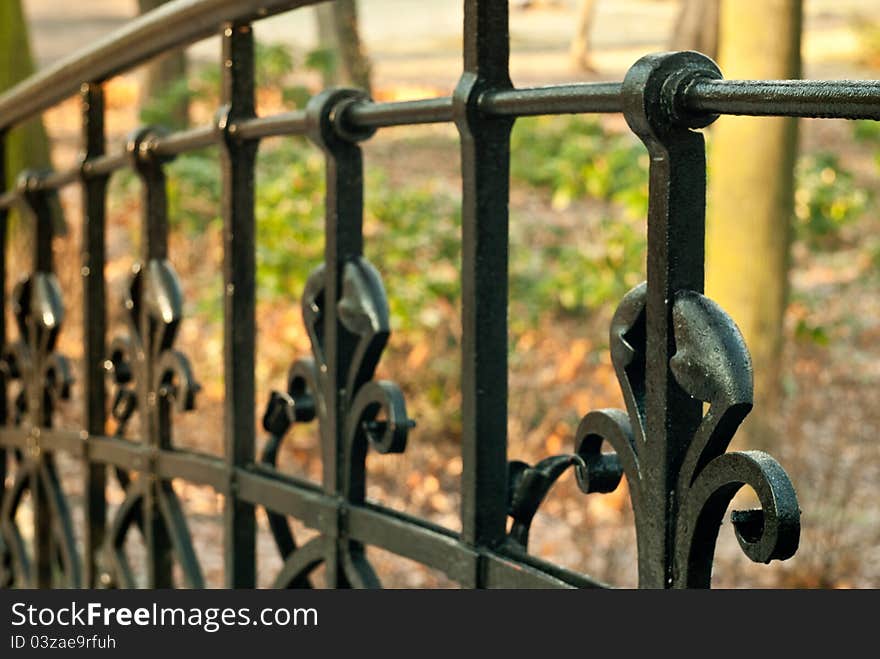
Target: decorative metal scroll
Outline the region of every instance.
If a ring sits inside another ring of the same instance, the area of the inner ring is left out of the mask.
[[[115,389],[110,413],[116,424],[116,436],[123,437],[134,413],[139,412],[140,432],[150,450],[148,461],[136,474],[117,467],[115,474],[126,495],[111,522],[106,541],[106,554],[109,584],[129,588],[137,584],[124,546],[128,534],[134,528],[139,529],[147,546],[147,576],[150,587],[171,586],[173,556],[177,558],[185,583],[192,587],[203,587],[203,579],[181,505],[171,483],[158,474],[157,456],[160,450],[170,448],[172,443],[172,409],[193,410],[198,387],[187,358],[173,347],[182,316],[183,295],[177,275],[165,256],[165,181],[161,162],[151,158],[149,147],[152,130],[143,128],[131,138],[129,148],[144,186],[145,237],[144,264],[136,264],[123,301],[128,333],[112,341],[106,367]]]
[[[752,369],[747,349],[735,324],[715,303],[698,293],[682,292],[673,305],[677,350],[670,363],[679,385],[696,400],[708,403],[708,409],[690,440],[679,470],[675,495],[680,503],[674,544],[676,581],[688,586],[708,585],[715,542],[726,509],[741,486],[748,485],[756,491],[763,509],[733,512],[732,517],[736,537],[747,556],[758,563],[791,557],[797,548],[799,533],[799,510],[793,487],[783,469],[770,455],[757,451],[725,453],[735,431],[752,407]],[[510,464],[510,514],[514,521],[510,534],[511,540],[526,548],[530,523],[546,493],[567,467],[573,464],[580,489],[586,493],[615,491],[623,475],[627,476],[638,536],[650,534],[655,523],[644,511],[644,499],[650,496],[643,473],[651,466],[641,457],[649,440],[645,432],[645,309],[646,285],[642,283],[627,294],[615,314],[611,328],[611,356],[628,410],[604,409],[587,413],[577,429],[574,455],[549,457],[532,467],[516,461]],[[605,441],[616,451],[610,454],[600,451]]]
[[[770,456],[760,451],[725,453],[736,431],[753,406],[753,377],[750,356],[737,326],[719,306],[701,294],[702,285],[705,172],[702,136],[690,129],[712,122],[676,116],[675,98],[680,87],[697,78],[716,78],[720,75],[711,60],[693,52],[644,57],[630,70],[623,88],[634,100],[625,113],[631,127],[645,142],[652,156],[648,265],[649,279],[626,294],[611,323],[610,352],[627,410],[605,409],[587,413],[576,432],[574,455],[550,457],[531,467],[518,461],[509,464],[509,513],[513,520],[508,541],[525,550],[531,521],[546,493],[568,466],[574,465],[579,487],[585,493],[613,491],[626,474],[638,537],[640,585],[656,587],[709,587],[716,540],[724,513],[738,491],[747,484],[756,492],[762,508],[731,513],[738,544],[751,560],[766,563],[791,557],[799,546],[800,512],[794,488],[782,467]],[[602,453],[603,442],[609,444],[615,453]],[[690,196],[690,203],[672,196],[684,194]],[[696,253],[680,257],[688,248]],[[665,415],[662,426],[655,421]]]
[[[37,190],[41,175],[26,171],[19,180],[19,192],[34,228],[34,271],[16,285],[13,294],[13,312],[18,330],[18,340],[7,346],[0,360],[0,373],[7,386],[16,381],[21,385],[12,405],[14,425],[29,429],[26,447],[14,450],[16,466],[12,486],[3,499],[0,521],[2,536],[0,543],[0,584],[30,587],[43,587],[53,585],[76,587],[81,584],[81,571],[67,499],[63,491],[53,454],[41,445],[41,429],[51,427],[55,408],[59,401],[68,399],[73,378],[67,359],[55,350],[64,315],[60,288],[52,269],[53,193]],[[33,525],[30,544],[21,528],[18,517],[29,494]]]
[[[0,362],[0,586],[137,586],[128,540],[143,539],[147,587],[173,587],[176,563],[185,586],[204,587],[204,578],[172,479],[181,477],[209,485],[224,497],[223,554],[227,587],[254,587],[257,582],[256,506],[264,506],[283,565],[274,581],[278,587],[310,587],[320,565],[329,587],[375,587],[381,584],[365,553],[369,543],[442,572],[464,587],[597,587],[605,584],[527,554],[532,522],[553,485],[571,467],[583,493],[612,492],[626,475],[635,520],[640,588],[709,587],[716,540],[726,510],[744,485],[754,490],[761,507],[732,513],[733,530],[746,556],[759,563],[790,557],[799,543],[800,513],[793,485],[777,462],[763,452],[726,452],[753,403],[752,364],[733,320],[704,295],[706,152],[701,129],[715,120],[706,107],[744,113],[877,119],[874,87],[846,82],[788,85],[788,81],[724,82],[714,62],[694,52],[644,56],[620,83],[592,83],[517,90],[510,79],[508,0],[465,0],[462,75],[450,97],[376,104],[358,90],[329,89],[312,98],[305,109],[264,117],[256,116],[253,20],[259,3],[188,2],[126,30],[69,66],[0,96],[0,224],[12,203],[20,199],[35,221],[33,272],[16,286],[12,300],[18,340],[4,343]],[[510,131],[517,116],[587,112],[621,112],[650,155],[646,281],[623,297],[610,325],[610,352],[626,408],[589,411],[576,430],[572,454],[545,457],[534,465],[508,460],[508,276]],[[390,333],[388,304],[380,275],[363,256],[363,156],[359,145],[379,127],[454,122],[461,147],[461,533],[365,500],[368,446],[384,454],[404,451],[412,425],[399,387],[373,378]],[[324,260],[307,280],[300,304],[312,354],[290,366],[286,390],[272,392],[262,419],[269,436],[258,460],[255,444],[256,240],[254,162],[261,138],[282,135],[305,135],[324,152],[326,177]],[[173,448],[173,412],[193,409],[198,386],[186,357],[174,348],[183,312],[182,288],[169,260],[165,163],[172,154],[218,145],[224,258],[224,456]],[[106,154],[102,86],[108,72],[100,53],[131,51],[116,73],[152,51],[156,25],[193,38],[209,25],[222,26],[221,104],[213,124],[168,135],[147,127],[131,135],[124,154]],[[55,189],[78,181],[83,187],[83,206],[84,424],[79,436],[51,428],[58,402],[68,397],[72,378],[67,361],[55,350],[64,313],[52,261],[52,217]],[[2,190],[5,134],[27,114],[47,109],[62,90],[82,84],[84,159],[72,170],[45,175],[26,172],[14,193]],[[141,255],[123,296],[127,331],[106,346],[104,269],[106,184],[111,173],[130,165],[141,180]],[[318,486],[278,471],[278,455],[292,425],[317,420],[323,481]],[[84,562],[77,554],[68,506],[52,451],[64,447],[83,462]],[[110,465],[125,496],[108,520],[105,465]],[[320,532],[318,537],[298,546],[289,515]],[[109,380],[114,436],[107,437],[105,386]],[[24,526],[31,509],[33,532]]]
[[[343,295],[337,305],[341,330],[355,338],[356,346],[348,370],[340,406],[342,449],[340,494],[352,503],[362,503],[365,497],[366,451],[368,443],[381,453],[398,453],[404,451],[411,422],[407,417],[404,399],[398,387],[390,381],[372,381],[373,374],[389,335],[388,308],[385,293],[378,273],[364,258],[346,264],[343,277]],[[325,308],[325,267],[321,266],[309,277],[303,298],[303,318],[312,343],[312,358],[298,359],[289,370],[287,392],[272,391],[262,424],[270,435],[261,457],[261,462],[274,468],[282,441],[292,424],[308,422],[317,418],[321,428],[322,441],[336,441],[336,436],[328,436],[328,407],[325,393],[328,383],[323,324]],[[328,539],[321,536],[298,548],[285,515],[267,511],[270,527],[278,549],[285,562],[276,582],[277,587],[310,587],[308,574],[327,559]],[[358,542],[341,542],[339,559],[345,584],[355,586],[375,586],[379,583]]]
[[[367,445],[382,453],[403,453],[412,421],[408,419],[403,395],[395,383],[371,379],[390,334],[388,303],[379,273],[357,250],[341,263],[329,252],[332,265],[320,265],[308,278],[302,300],[303,321],[311,342],[313,357],[296,361],[289,370],[287,392],[272,392],[262,423],[270,435],[260,461],[274,468],[283,438],[292,424],[318,419],[323,451],[325,488],[353,505],[365,502]],[[345,185],[350,181],[360,182],[360,152],[354,141],[363,137],[339,133],[332,117],[339,116],[340,106],[362,97],[360,91],[334,90],[315,97],[308,107],[313,123],[312,139],[323,148],[331,162],[328,168],[328,233],[337,234],[337,243],[360,244],[360,190]],[[333,539],[322,535],[298,548],[285,516],[268,510],[270,526],[284,564],[276,580],[276,587],[310,587],[308,574],[324,562],[328,567],[328,581],[339,587],[377,587],[380,581],[365,556],[363,544],[346,538]]]

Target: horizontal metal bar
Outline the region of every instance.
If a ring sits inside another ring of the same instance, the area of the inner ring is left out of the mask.
[[[133,441],[117,437],[97,436],[93,435],[88,438],[87,443],[90,462],[107,464],[131,470],[145,469],[148,465],[150,451],[148,447]]]
[[[122,169],[128,166],[130,162],[130,156],[124,151],[120,151],[102,156],[88,161],[83,166],[83,172],[87,177],[105,176]]]
[[[462,543],[454,531],[382,506],[367,504],[362,506],[347,506],[347,533],[350,538],[418,562],[442,572],[457,582],[469,584],[475,575],[480,557],[485,561],[488,583],[493,587],[606,587],[598,581],[526,554],[505,548],[479,553]],[[158,476],[165,479],[180,478],[188,482],[210,486],[220,493],[227,492],[230,482],[228,466],[222,459],[212,455],[177,449],[155,451],[149,446],[118,437],[85,435],[80,431],[41,428],[40,444],[45,450],[64,451],[79,457],[87,446],[90,462],[108,464],[135,471],[148,471],[154,459]],[[239,498],[296,518],[307,526],[326,533],[334,531],[343,503],[336,497],[324,493],[318,486],[261,465],[254,465],[248,468],[234,470]],[[0,429],[0,446],[23,449],[28,448],[29,428],[3,425]]]
[[[292,111],[271,116],[250,119],[233,123],[229,128],[229,133],[239,139],[246,140],[257,139],[265,137],[285,135],[303,135],[307,129],[306,115],[304,111]]]
[[[55,171],[48,173],[37,182],[37,188],[41,190],[56,190],[70,184],[81,181],[81,168],[78,167],[60,171]]]
[[[9,209],[14,205],[18,197],[16,190],[10,190],[0,194],[0,210],[4,210]]]
[[[110,34],[91,45],[28,78],[0,96],[0,129],[8,128],[76,93],[84,82],[101,82],[170,49],[188,45],[198,40],[214,35],[225,21],[244,21],[261,18],[286,10],[316,4],[321,0],[174,0],[157,9],[132,20]]]
[[[688,87],[683,97],[686,109],[691,112],[735,115],[862,119],[880,120],[880,81],[820,81],[786,80],[771,81],[697,80]],[[578,84],[487,92],[479,99],[480,110],[493,116],[529,116],[596,112],[609,113],[622,111],[619,83],[584,83]],[[366,102],[350,105],[342,120],[358,129],[445,122],[453,120],[452,100],[449,96],[412,101],[381,103]],[[305,111],[292,111],[270,116],[251,119],[233,124],[229,133],[244,141],[274,136],[305,134],[307,127]],[[124,150],[87,161],[83,166],[48,174],[39,183],[40,189],[55,189],[77,182],[82,174],[90,177],[108,175],[129,165],[130,157]],[[151,147],[156,155],[168,157],[213,145],[218,137],[214,126],[202,126],[157,138]],[[12,208],[17,198],[17,191],[11,190],[0,195],[0,209]]]
[[[73,457],[80,458],[83,456],[83,434],[79,431],[44,428],[40,428],[39,442],[42,449],[55,452],[65,452]]]
[[[217,142],[217,129],[213,126],[202,126],[192,129],[178,132],[156,138],[152,141],[151,149],[154,154],[167,157],[212,146]]]
[[[504,90],[485,92],[479,99],[479,108],[485,114],[499,116],[528,116],[585,113],[614,113],[622,111],[621,84],[616,82],[603,83],[585,83],[534,88]]]
[[[609,588],[610,586],[588,576],[549,562],[518,549],[505,545],[490,555],[487,567],[487,580],[490,587],[504,587],[545,588],[549,585],[564,584],[569,587],[584,588]]]
[[[36,428],[9,425],[0,427],[0,446],[11,448],[27,449],[31,438],[38,442],[41,449],[51,451],[60,451],[68,453],[75,457],[82,457],[82,436],[80,431],[63,430],[48,428]],[[33,433],[39,431],[38,437],[34,437]]]
[[[348,532],[350,537],[367,545],[383,549],[441,571],[453,580],[466,583],[473,579],[476,573],[479,554],[459,541],[457,534],[419,519],[379,506],[369,505],[365,507],[353,507],[348,510]]]
[[[351,105],[342,117],[342,121],[356,128],[373,128],[408,125],[448,122],[453,120],[453,102],[451,97],[441,97],[429,99],[384,103],[364,102]]]
[[[689,111],[717,114],[761,116],[785,116],[811,118],[880,119],[880,81],[818,81],[796,80],[757,81],[741,80],[716,80],[698,79],[685,90],[683,101]]]
[[[327,495],[314,485],[276,471],[256,466],[249,469],[236,469],[236,479],[239,499],[251,503],[263,506],[270,510],[295,517],[305,525],[323,531],[335,528],[338,500]]]
[[[157,475],[165,479],[180,478],[192,483],[211,486],[220,492],[226,492],[229,484],[229,471],[224,461],[213,455],[178,449],[166,449],[157,451],[146,445],[123,438],[91,435],[87,441],[90,461],[108,464],[136,471],[150,470],[154,459]]]
[[[441,571],[455,581],[468,585],[476,575],[477,563],[481,554],[493,573],[489,580],[494,587],[607,587],[596,580],[525,554],[519,555],[505,549],[479,554],[460,541],[458,534],[424,520],[374,504],[360,506],[346,506],[347,532],[349,538],[393,553]],[[307,526],[326,533],[334,530],[342,502],[337,498],[327,494],[314,485],[261,466],[237,471],[239,498],[296,518]]]
[[[179,478],[191,483],[210,486],[219,492],[224,492],[228,489],[230,472],[224,460],[215,456],[177,449],[160,451],[157,457],[157,470],[160,477],[167,479]]]
[[[496,555],[488,555],[485,560],[485,580],[487,588],[500,589],[520,589],[575,588],[575,585],[557,578],[552,575],[536,570],[530,566],[517,563]]]
[[[23,427],[11,426],[4,426],[0,428],[0,446],[7,448],[14,448],[25,449],[27,446],[27,442],[29,435],[29,431]]]
[[[105,175],[129,165],[129,157],[124,151],[115,154],[102,156],[88,161],[81,166],[77,166],[63,170],[47,172],[36,181],[36,189],[44,191],[57,190],[66,186],[81,182],[84,175],[90,177]],[[18,190],[10,190],[0,195],[0,209],[9,208],[15,203],[18,196]]]

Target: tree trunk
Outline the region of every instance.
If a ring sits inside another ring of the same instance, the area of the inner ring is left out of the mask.
[[[171,128],[185,128],[188,123],[189,99],[187,94],[183,93],[170,93],[177,83],[186,79],[187,71],[186,55],[183,49],[177,49],[153,60],[146,68],[140,103],[142,107],[149,103],[156,103],[157,99],[161,99],[162,110],[158,121]],[[164,4],[169,0],[138,0],[139,13],[144,14]]]
[[[751,352],[755,375],[755,409],[744,428],[748,441],[757,447],[769,445],[769,422],[781,399],[781,361],[783,318],[787,303],[789,256],[797,134],[797,120],[784,118],[721,117],[711,130],[709,148],[709,212],[707,228],[707,293],[728,311],[741,329]],[[720,65],[726,79],[783,79],[800,77],[801,0],[723,0],[721,14]]]
[[[575,33],[570,46],[570,55],[574,66],[578,69],[589,71],[595,71],[595,67],[592,62],[590,54],[591,46],[590,34],[595,14],[596,0],[581,0],[576,25]]]
[[[30,47],[27,26],[22,9],[21,0],[3,0],[0,4],[0,92],[5,91],[34,72],[34,65]],[[8,178],[7,185],[12,187],[15,179],[21,171],[31,168],[45,168],[51,166],[48,140],[41,119],[38,117],[11,130],[7,141],[6,170]]]
[[[30,46],[28,27],[23,13],[21,0],[0,0],[0,92],[5,91],[34,72],[34,63]],[[43,170],[52,168],[50,145],[41,117],[38,116],[11,129],[6,142],[6,189],[13,188],[19,175],[26,169]],[[12,270],[29,267],[27,256],[22,264],[16,261],[28,252],[32,223],[20,221],[17,210],[13,209],[9,216],[10,236],[15,243],[9,257]],[[56,235],[66,235],[66,226],[57,194],[49,196],[54,229]]]
[[[695,50],[703,53],[713,58],[717,56],[718,42],[718,28],[720,5],[720,0],[682,0],[670,43],[670,50]]]
[[[315,6],[316,19],[321,47],[333,52],[335,56],[335,62],[331,69],[325,71],[325,85],[329,86],[337,84],[358,87],[369,92],[371,88],[371,66],[360,41],[357,7],[355,0],[337,0],[333,2]]]

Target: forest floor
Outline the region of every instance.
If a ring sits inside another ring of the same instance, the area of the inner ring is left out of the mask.
[[[866,250],[880,233],[877,217],[865,216],[832,246],[817,250],[798,243],[794,250],[791,305],[787,316],[784,373],[786,397],[773,422],[772,451],[789,472],[799,492],[804,530],[799,554],[787,563],[754,566],[742,555],[727,523],[719,539],[714,584],[726,587],[880,587],[880,411],[876,396],[880,379],[880,282]],[[578,418],[589,409],[621,405],[605,339],[612,307],[574,317],[541,319],[533,329],[511,336],[509,457],[533,462],[549,454],[569,450]],[[369,497],[458,530],[460,458],[455,434],[444,414],[456,406],[456,396],[440,386],[440,402],[423,392],[431,387],[416,376],[427,361],[456,361],[456,347],[394,334],[382,375],[400,381],[419,423],[405,455],[369,457]],[[598,77],[618,80],[638,55],[663,48],[675,13],[675,2],[645,1],[600,2],[595,31],[596,74],[586,75],[570,68],[566,52],[574,3],[511,13],[512,73],[516,84],[533,85]],[[413,3],[390,0],[362,1],[363,34],[374,64],[377,98],[405,98],[448,94],[460,68],[460,2],[433,0]],[[636,584],[635,537],[625,484],[612,494],[583,496],[568,475],[556,486],[534,521],[531,552],[623,587]],[[460,185],[457,136],[452,126],[383,130],[365,147],[366,163],[384,171],[390,187],[419,181],[455,196]],[[877,72],[859,60],[859,36],[853,26],[859,15],[880,19],[880,7],[859,2],[815,0],[806,4],[805,78],[875,78]],[[220,453],[222,440],[222,337],[220,322],[193,309],[181,329],[180,348],[190,355],[203,386],[197,412],[175,418],[177,444]],[[39,63],[49,64],[127,20],[135,3],[110,0],[81,0],[62,18],[54,14],[51,0],[26,0]],[[271,388],[282,387],[287,364],[308,350],[294,291],[288,303],[259,306],[258,403],[262,406]],[[177,483],[209,585],[222,584],[222,498],[209,489]],[[801,121],[801,151],[834,150],[857,172],[859,184],[876,187],[873,149],[854,140],[847,121]],[[591,205],[577,200],[561,210],[549,192],[514,183],[511,192],[511,223],[561,226],[573,232],[591,221]],[[70,309],[60,349],[75,359],[80,357],[77,190],[66,190],[63,199],[72,230],[68,240],[57,242],[59,273]],[[171,253],[189,297],[199,298],[199,287],[214,287],[221,251],[218,233],[195,236],[172,235]],[[108,280],[116,296],[133,259],[138,207],[121,202],[111,206]],[[373,548],[369,553],[386,585],[398,587],[450,587],[445,577]],[[115,141],[134,125],[138,78],[128,75],[110,83],[108,127]],[[75,106],[67,104],[48,114],[56,166],[74,162],[78,146]],[[312,18],[306,11],[271,19],[256,32],[260,39],[289,39],[302,49],[313,42]],[[281,468],[313,478],[321,472],[317,448],[309,433],[300,433],[287,440]],[[260,581],[265,586],[280,565],[260,511]],[[79,466],[62,457],[60,461],[71,498],[80,499]],[[803,340],[803,320],[820,326],[826,341]],[[79,387],[61,422],[76,428]],[[192,48],[193,58],[209,58],[216,49],[215,40]],[[122,498],[115,486],[109,496],[114,507]],[[457,323],[456,310],[445,310],[447,323]],[[389,290],[395,286],[394,273],[384,273]],[[309,538],[309,530],[295,526],[299,539]],[[620,118],[609,117],[605,123],[619,129]]]

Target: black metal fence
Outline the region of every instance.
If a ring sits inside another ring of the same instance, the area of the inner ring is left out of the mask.
[[[1,277],[6,277],[6,220],[13,204],[25,204],[35,221],[33,271],[16,285],[10,301],[17,327],[10,333],[1,313],[0,480],[2,484],[0,584],[24,586],[133,586],[136,582],[124,541],[137,528],[145,541],[148,586],[172,587],[175,560],[187,586],[203,587],[203,576],[171,478],[211,486],[224,497],[226,585],[252,588],[256,581],[256,506],[264,507],[284,565],[274,581],[279,587],[310,586],[310,573],[322,563],[330,587],[372,587],[380,584],[364,550],[373,545],[443,572],[464,587],[595,587],[597,581],[527,554],[530,521],[555,480],[571,466],[584,493],[610,492],[626,475],[634,508],[641,587],[708,587],[716,538],[728,504],[744,484],[756,490],[762,509],[731,513],[741,549],[755,562],[789,558],[799,545],[800,512],[793,487],[779,463],[762,452],[726,453],[728,443],[752,405],[752,371],[748,352],[732,320],[703,293],[706,166],[702,129],[721,114],[880,119],[880,82],[725,81],[713,61],[692,51],[651,55],[638,60],[621,83],[592,83],[514,90],[508,74],[508,0],[465,0],[464,71],[452,96],[411,102],[375,103],[358,90],[332,89],[313,97],[304,110],[267,117],[255,116],[253,20],[309,4],[314,0],[177,0],[0,96],[0,155],[7,130],[76,93],[81,93],[83,152],[81,165],[67,171],[23,174],[16,189],[0,192]],[[611,325],[611,353],[627,410],[595,410],[583,417],[569,454],[549,457],[534,465],[507,461],[507,268],[510,130],[519,116],[620,112],[650,152],[647,281],[624,296]],[[363,256],[363,168],[360,144],[382,127],[454,121],[460,133],[462,174],[462,497],[460,534],[365,500],[366,451],[404,452],[411,423],[399,388],[372,376],[389,337],[389,312],[380,275]],[[254,160],[261,137],[304,134],[322,148],[326,161],[326,263],[310,276],[300,302],[313,353],[293,363],[285,389],[271,394],[262,422],[268,437],[259,456],[255,412],[255,271]],[[198,387],[185,356],[174,349],[182,308],[181,289],[167,253],[166,162],[179,153],[217,144],[223,183],[225,454],[221,457],[174,448],[171,409],[193,410]],[[122,151],[105,151],[103,81],[166,50],[217,32],[223,36],[223,103],[212,125],[170,134],[149,127],[135,132]],[[73,383],[69,364],[55,349],[65,310],[53,271],[51,194],[63,185],[82,187],[84,363],[82,383]],[[137,172],[142,188],[142,250],[124,301],[128,334],[107,340],[105,280],[105,209],[108,178],[126,166]],[[318,422],[324,475],[321,484],[305,482],[275,470],[277,451],[292,424]],[[64,451],[83,463],[85,544],[80,548],[53,455]],[[80,432],[52,429],[53,412],[74,386],[83,386],[84,424]],[[109,476],[125,490],[125,500],[109,520],[105,493]],[[16,513],[28,492],[33,510],[33,533],[22,533]],[[292,516],[320,534],[298,547],[288,522]],[[139,416],[139,437],[127,437],[127,422]],[[603,441],[616,452],[601,453]]]

